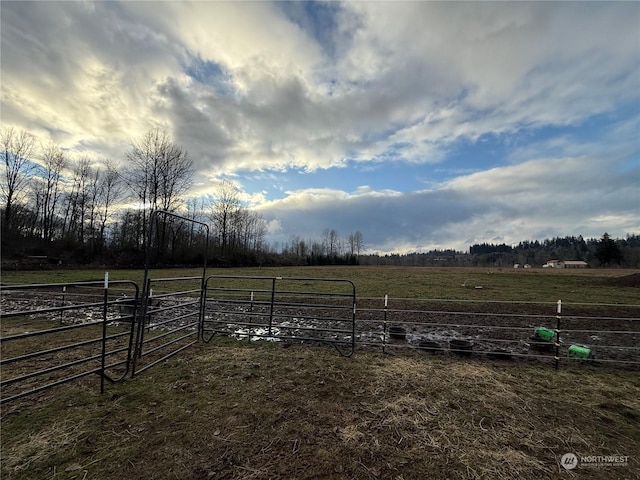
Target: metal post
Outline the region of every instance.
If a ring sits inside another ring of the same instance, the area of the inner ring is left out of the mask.
[[[383,345],[382,349],[384,355],[385,352],[386,343],[387,321],[387,314],[388,300],[388,296],[389,295],[385,294],[384,301],[384,309],[383,330]]]
[[[252,317],[253,310],[254,294],[252,290],[250,293],[250,315],[248,316],[249,330],[249,334],[248,339],[250,343],[252,339]]]
[[[352,296],[353,294],[352,301],[353,306],[352,315],[352,332],[351,353],[349,356],[354,355],[355,351],[356,329],[356,313],[357,309],[356,294],[355,285],[350,281],[352,288]]]
[[[109,276],[108,272],[105,272],[104,283],[104,292],[103,311],[102,334],[101,360],[100,389],[100,393],[103,394],[104,392],[105,366],[106,347],[107,325],[107,315],[108,293],[108,288]]]
[[[144,335],[145,319],[147,315],[147,295],[149,290],[150,280],[145,270],[145,277],[142,292],[134,304],[132,323],[134,323],[136,332],[134,349],[131,372],[131,378],[134,378],[138,359],[142,357],[142,350],[144,339]]]
[[[204,341],[204,326],[206,306],[206,280],[207,260],[208,254],[209,232],[209,228],[206,224],[189,219],[187,219],[193,223],[197,223],[200,225],[205,227],[206,231],[204,257],[202,276],[201,284],[200,305],[199,332],[199,341]]]
[[[201,294],[200,315],[198,329],[198,341],[204,341],[204,327],[206,306],[207,294],[207,284],[205,278],[203,274],[203,280],[201,290]]]
[[[132,379],[135,375],[137,359],[142,356],[142,347],[144,339],[144,326],[147,313],[147,307],[150,284],[149,275],[150,261],[153,235],[154,231],[154,227],[159,210],[153,210],[149,216],[149,226],[148,239],[145,252],[145,267],[139,305],[142,308],[138,308],[138,301],[134,306],[134,315],[132,321],[136,322],[136,337],[134,353],[132,365]]]
[[[62,300],[61,307],[64,307],[66,299],[66,291],[67,287],[65,284],[62,288]],[[63,311],[60,311],[60,323],[62,326],[63,320]]]
[[[557,304],[556,327],[555,331],[556,335],[555,342],[555,370],[558,371],[560,356],[559,358],[560,340],[560,335],[561,319],[562,301],[558,299]]]
[[[270,304],[269,323],[268,330],[268,334],[271,338],[272,334],[272,330],[273,316],[274,310],[275,294],[275,290],[276,280],[278,279],[282,279],[282,277],[273,277],[272,280],[271,300]]]

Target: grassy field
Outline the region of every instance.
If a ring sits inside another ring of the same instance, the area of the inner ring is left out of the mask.
[[[331,347],[279,344],[219,339],[192,347],[131,380],[107,386],[105,395],[97,393],[98,378],[90,377],[1,406],[1,479],[360,479],[485,478],[489,479],[594,478],[640,478],[640,375],[635,371],[592,365],[566,364],[557,372],[541,361],[500,362],[481,358],[463,359],[404,350],[400,355],[360,348],[352,358],[341,358]],[[312,268],[212,270],[208,274],[340,278],[353,280],[359,297],[440,298],[455,300],[556,301],[640,305],[636,271],[612,270],[548,271],[372,267],[316,267]],[[64,282],[102,278],[103,271],[2,272],[2,284]],[[582,456],[619,455],[629,457],[624,466],[566,470],[558,463],[565,452]],[[111,270],[110,279],[143,280],[141,271]],[[153,271],[153,278],[199,275],[197,270]]]
[[[207,269],[207,275],[274,276],[309,278],[337,278],[348,279],[354,282],[358,297],[368,297],[419,298],[461,300],[520,301],[555,302],[559,299],[568,303],[640,304],[640,271],[615,269],[564,269],[560,270],[534,269],[441,268],[414,267],[285,267],[275,268]],[[143,283],[143,270],[115,270],[106,268],[102,270],[72,270],[4,271],[1,278],[2,284],[39,283],[53,283],[86,280],[101,280],[107,270],[111,280],[131,280]],[[156,278],[199,276],[203,273],[201,269],[172,269],[168,270],[152,270],[150,276]],[[620,280],[630,278],[629,283]]]
[[[132,380],[111,386],[102,397],[80,383],[2,408],[2,479],[280,479],[404,479],[445,478],[449,479],[636,478],[640,467],[640,375],[599,368],[565,368],[557,372],[535,363],[506,367],[498,362],[453,359],[412,354],[398,356],[362,351],[350,359],[340,357],[330,348],[241,342],[220,339],[217,343],[200,345]],[[582,456],[615,454],[629,457],[626,466],[566,471],[558,464],[562,455],[569,452]]]

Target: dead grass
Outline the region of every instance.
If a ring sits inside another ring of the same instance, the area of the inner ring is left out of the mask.
[[[98,378],[94,376],[2,406],[1,471],[2,479],[219,479],[326,478],[330,479],[505,478],[633,478],[640,469],[640,378],[636,372],[576,364],[556,372],[546,362],[504,362],[425,355],[415,351],[397,355],[360,350],[350,359],[340,358],[333,349],[309,346],[256,343],[217,339],[210,344],[200,344],[124,383],[108,385],[106,395],[96,395]],[[307,276],[354,278],[360,296],[432,297],[436,298],[548,300],[586,298],[590,301],[637,302],[637,288],[617,285],[604,287],[598,279],[619,274],[606,271],[570,272],[477,272],[486,288],[479,291],[459,286],[474,269],[364,268],[221,272],[225,274]],[[579,455],[629,455],[628,467],[566,472],[557,464],[561,456],[569,451]],[[21,332],[26,325],[3,322],[3,334]],[[3,380],[11,372],[3,367]]]
[[[221,339],[188,350],[131,381],[109,386],[104,396],[94,394],[96,378],[61,388],[2,407],[2,479],[167,479],[246,479],[307,478],[348,479],[487,478],[494,479],[587,478],[632,478],[640,468],[640,379],[636,373],[584,366],[564,368],[556,372],[546,363],[506,363],[413,354],[398,356],[360,350],[349,360],[324,347],[273,345]],[[629,455],[629,466],[566,472],[558,465],[559,458],[568,451],[581,455]]]
[[[225,269],[209,268],[206,275],[225,275],[269,277],[276,276],[306,278],[337,278],[353,280],[359,298],[371,297],[383,299],[385,294],[392,298],[417,298],[428,299],[554,302],[561,298],[566,303],[599,303],[638,304],[638,288],[635,282],[630,283],[623,278],[640,272],[632,269],[530,269],[463,267],[436,268],[432,267],[359,266],[320,266],[316,267],[236,268]],[[85,280],[101,280],[108,269],[111,280],[132,280],[142,284],[143,270],[118,270],[106,268],[102,270],[80,270],[2,271],[2,284],[65,282]],[[200,276],[202,269],[168,269],[151,271],[152,278]],[[467,279],[472,286],[481,285],[483,289],[461,288]],[[161,282],[153,288],[158,292],[162,291],[163,286]],[[192,282],[185,282],[185,288],[194,288]],[[314,290],[321,289],[323,285],[314,285]],[[230,280],[225,285],[234,285]]]

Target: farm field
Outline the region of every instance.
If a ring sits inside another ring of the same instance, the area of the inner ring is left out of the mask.
[[[555,302],[559,299],[567,303],[640,304],[640,270],[604,269],[502,269],[468,268],[326,266],[321,267],[239,268],[207,268],[207,275],[274,276],[309,278],[341,278],[353,281],[359,298],[382,298],[386,295],[396,298],[416,298],[458,300]],[[98,270],[76,270],[2,271],[1,281],[3,285],[29,283],[55,283],[85,280],[101,280],[107,270],[111,280],[131,280],[143,283],[143,270],[105,269]],[[203,269],[166,269],[152,270],[150,274],[153,278],[201,276]]]
[[[96,375],[2,405],[1,477],[11,479],[74,479],[329,478],[413,479],[418,478],[637,478],[640,467],[640,377],[637,371],[604,364],[565,363],[555,372],[546,362],[526,360],[511,362],[479,357],[458,357],[405,349],[358,348],[353,358],[342,358],[331,347],[303,344],[240,341],[217,336],[211,342],[195,345],[135,378],[107,386],[105,394],[96,393]],[[490,312],[501,312],[506,304],[553,314],[557,298],[574,310],[610,316],[620,314],[638,316],[640,272],[626,270],[534,271],[504,269],[361,267],[310,267],[271,269],[209,269],[208,275],[244,275],[351,279],[356,286],[359,303],[379,309],[386,294],[399,306],[425,298],[430,305],[450,305],[451,309],[464,309],[468,301]],[[66,271],[2,272],[2,284],[53,283],[101,279],[105,272],[97,270]],[[565,452],[581,456],[616,455],[626,457],[625,464],[567,471],[558,463]],[[153,270],[152,278],[195,276],[202,270]],[[142,271],[109,270],[109,279],[142,281]]]

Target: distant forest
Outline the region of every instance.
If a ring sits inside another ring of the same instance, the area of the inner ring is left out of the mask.
[[[359,257],[360,264],[371,265],[443,266],[465,266],[512,267],[517,264],[521,267],[529,266],[537,269],[551,260],[559,260],[563,261],[578,260],[584,261],[592,268],[605,267],[640,268],[640,235],[628,235],[623,239],[613,239],[606,232],[600,239],[594,238],[585,239],[581,236],[558,237],[541,241],[522,241],[516,245],[497,244],[485,243],[472,245],[468,253],[451,250],[435,250],[424,253],[411,253],[400,255],[368,255]]]
[[[167,133],[156,129],[131,144],[122,167],[111,159],[87,157],[72,159],[56,144],[43,145],[30,133],[4,127],[0,132],[3,161],[0,167],[0,222],[2,268],[52,268],[82,266],[138,267],[144,265],[147,250],[153,265],[172,266],[201,265],[205,258],[205,243],[207,263],[212,266],[364,265],[510,267],[516,264],[540,267],[550,260],[583,260],[591,267],[640,268],[640,236],[634,234],[622,239],[613,239],[606,233],[599,239],[585,239],[580,236],[528,241],[513,245],[483,243],[471,246],[468,253],[449,250],[386,255],[368,254],[363,234],[359,230],[341,237],[336,230],[326,227],[316,239],[305,239],[295,236],[283,244],[270,244],[266,241],[267,223],[263,217],[243,204],[241,193],[231,182],[221,181],[209,196],[196,198],[188,196],[195,174],[194,165],[186,150],[174,143]],[[169,214],[150,217],[153,211],[163,211]]]

